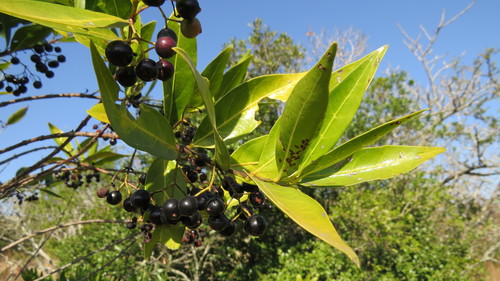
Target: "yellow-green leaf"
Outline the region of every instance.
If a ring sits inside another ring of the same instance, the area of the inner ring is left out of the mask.
[[[110,124],[109,120],[106,114],[105,108],[103,103],[98,103],[88,110],[87,111],[88,114],[93,117],[99,121],[109,124]]]
[[[362,149],[355,153],[350,157],[344,163],[338,167],[331,167],[313,174],[303,179],[301,185],[312,186],[347,186],[356,184],[367,181],[385,179],[409,172],[424,162],[445,151],[445,149],[440,147],[399,146],[382,146]]]
[[[282,186],[275,183],[262,181],[256,177],[249,175],[254,182],[270,201],[299,225],[312,234],[336,248],[344,253],[359,267],[360,264],[359,259],[351,247],[346,244],[339,235],[322,206],[316,200],[301,192],[298,188]]]
[[[20,121],[25,115],[27,111],[28,107],[29,106],[26,106],[22,108],[13,113],[8,119],[5,125],[12,125]]]

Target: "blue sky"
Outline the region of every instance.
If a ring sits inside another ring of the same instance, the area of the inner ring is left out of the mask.
[[[327,0],[300,1],[296,0],[249,1],[233,0],[199,0],[202,10],[199,16],[203,26],[203,32],[198,38],[199,66],[200,70],[215,56],[219,53],[223,45],[233,37],[240,39],[246,38],[251,30],[248,25],[256,18],[261,18],[271,29],[287,33],[297,42],[308,48],[307,32],[318,32],[323,29],[332,30],[352,27],[359,30],[368,36],[368,52],[386,44],[391,45],[377,73],[381,74],[386,67],[398,67],[409,72],[418,83],[425,83],[422,68],[403,43],[403,37],[396,24],[400,24],[412,36],[417,36],[420,31],[417,26],[422,25],[432,32],[438,23],[443,9],[450,18],[467,6],[472,1],[466,0],[423,0],[419,1],[389,0],[374,1],[370,0],[347,1]],[[475,55],[487,48],[500,47],[500,0],[478,0],[472,9],[450,26],[443,30],[436,47],[436,52],[451,57],[458,56],[465,52],[464,60],[469,63]],[[52,99],[19,104],[0,108],[0,120],[5,121],[14,112],[24,106],[29,105],[28,115],[18,123],[0,131],[0,150],[22,140],[49,133],[47,123],[52,122],[64,131],[73,130],[86,115],[85,110],[93,105],[95,101],[82,99]],[[24,95],[36,95],[62,93],[92,92],[97,89],[88,49],[75,44],[59,44],[69,60],[55,71],[56,77],[51,80],[44,80],[44,87],[39,90],[32,90]],[[12,177],[19,167],[33,163],[45,155],[46,151],[25,156],[7,166],[0,166],[0,181],[5,181]],[[153,10],[144,15],[146,19],[157,19],[161,25],[162,20],[158,12]],[[17,150],[18,153],[37,146],[31,145]],[[2,95],[0,101],[11,100],[12,96]],[[12,155],[7,153],[0,155],[0,161]],[[169,5],[165,11],[170,11]]]

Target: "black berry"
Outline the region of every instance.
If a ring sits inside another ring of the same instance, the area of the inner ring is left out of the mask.
[[[208,200],[206,210],[209,215],[214,216],[221,214],[224,210],[225,208],[225,204],[221,197],[217,196],[214,197]]]
[[[58,54],[57,59],[60,63],[62,63],[66,61],[66,57],[63,55],[59,55]]]
[[[12,64],[16,65],[20,63],[20,62],[19,58],[15,57],[12,57],[10,61],[11,61]]]
[[[176,43],[178,39],[176,32],[171,29],[167,27],[165,27],[165,28],[159,31],[157,35],[157,39],[159,39],[161,37],[168,37],[172,38]]]
[[[133,59],[133,53],[132,49],[129,44],[125,42],[120,40],[110,42],[106,47],[105,52],[106,57],[110,63],[116,66],[125,66],[131,63]]]
[[[210,228],[216,231],[221,231],[225,229],[230,223],[230,220],[223,214],[218,214],[220,215],[213,216],[209,216],[208,221]]]
[[[126,212],[136,212],[136,206],[135,208],[132,204],[131,197],[126,198],[123,202],[123,207]]]
[[[221,231],[218,232],[223,236],[228,237],[232,236],[235,232],[236,228],[236,225],[234,221],[230,221],[228,225]]]
[[[115,78],[122,86],[127,87],[133,86],[136,82],[137,81],[137,77],[135,71],[133,67],[128,66],[126,67],[122,67],[117,70],[115,76]]]
[[[141,189],[139,189],[132,194],[130,198],[131,198],[131,203],[135,208],[139,208],[146,209],[149,205],[150,199],[150,195],[148,191]]]
[[[201,10],[201,9],[197,0],[178,0],[176,6],[177,11],[182,18],[192,20]]]
[[[157,78],[158,74],[158,67],[155,61],[154,61],[150,59],[146,58],[139,61],[139,62],[136,67],[135,70],[137,76],[144,81],[151,81]]]
[[[50,61],[48,62],[48,66],[51,68],[55,68],[59,66],[59,62],[55,60]]]
[[[122,199],[122,196],[120,192],[118,191],[112,191],[107,194],[106,199],[107,202],[112,205],[116,205],[120,203]]]
[[[263,216],[258,215],[254,215],[250,217],[249,217],[247,221],[245,222],[244,229],[247,233],[253,236],[259,236],[263,234],[266,228],[267,224]]]
[[[36,81],[33,83],[33,87],[36,89],[40,89],[42,86],[42,85],[41,81]]]
[[[166,0],[142,0],[146,5],[151,6],[158,7],[162,5],[165,1]]]
[[[177,220],[180,218],[180,214],[178,206],[178,200],[174,198],[169,198],[171,199],[166,200],[163,205],[162,208],[163,213],[166,219],[173,220]]]
[[[250,194],[249,199],[252,205],[255,206],[260,206],[264,203],[266,198],[264,194],[262,192],[258,191]]]
[[[201,214],[199,212],[195,212],[194,214],[188,217],[184,216],[180,219],[183,224],[187,227],[191,229],[195,229],[199,227],[202,223],[203,222],[203,218]]]
[[[150,218],[151,222],[157,225],[159,225],[163,224],[161,217],[162,216],[162,212],[161,207],[157,206],[155,206],[150,209]]]
[[[126,228],[129,229],[135,229],[136,227],[136,223],[131,221],[132,222],[127,222],[126,224]]]
[[[198,210],[198,201],[196,197],[192,196],[186,196],[180,200],[178,204],[179,211],[181,216],[185,216],[187,217],[191,216],[197,212]]]

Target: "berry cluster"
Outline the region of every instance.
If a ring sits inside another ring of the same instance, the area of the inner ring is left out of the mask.
[[[110,42],[106,47],[105,52],[105,56],[111,64],[118,67],[115,76],[116,81],[124,87],[130,87],[136,84],[138,78],[146,83],[158,79],[164,82],[172,77],[174,73],[174,67],[172,63],[167,60],[175,55],[173,48],[177,46],[177,42],[178,38],[176,33],[167,27],[158,32],[154,46],[155,51],[159,57],[159,61],[155,61],[141,54],[140,59],[134,63],[134,53],[130,44],[131,40],[127,41],[118,40]],[[197,0],[179,0],[176,5],[177,11],[183,19],[181,22],[181,31],[184,36],[188,38],[193,38],[201,33],[201,25],[196,16],[201,10]],[[147,6],[159,7],[166,1],[162,0],[142,0]]]
[[[191,243],[197,246],[202,245],[199,239],[200,226],[206,223],[208,227],[223,236],[228,237],[233,235],[237,229],[238,222],[241,221],[243,230],[250,235],[259,236],[263,234],[267,225],[265,218],[255,212],[256,210],[268,208],[264,194],[254,185],[246,183],[238,183],[231,173],[219,171],[211,175],[221,180],[208,179],[207,172],[213,170],[212,161],[206,154],[192,151],[185,147],[179,160],[184,162],[181,169],[183,175],[190,187],[187,193],[179,198],[169,198],[161,204],[157,204],[149,191],[142,189],[136,189],[128,198],[123,198],[122,193],[118,190],[109,191],[106,187],[102,187],[97,190],[98,197],[105,198],[108,204],[115,205],[122,203],[122,208],[127,212],[141,214],[143,224],[140,229],[145,233],[146,240],[150,240],[153,234],[152,230],[161,225],[182,225],[187,228],[186,233],[182,241],[184,244]],[[235,208],[228,208],[227,203],[236,199]],[[127,224],[127,228],[136,227],[137,221]],[[144,184],[145,180],[144,173],[139,179],[140,184]],[[165,188],[175,188],[173,185]]]
[[[29,70],[28,66],[21,62],[19,58],[15,56],[11,56],[10,63],[13,65],[21,65],[23,69],[22,73],[16,75],[8,74],[1,70],[3,78],[0,82],[0,91],[5,87],[5,91],[11,93],[16,96],[26,93],[28,90],[28,83],[33,80],[32,86],[36,89],[39,89],[43,86],[39,76],[34,74]],[[56,74],[51,70],[57,67],[62,63],[66,62],[66,57],[59,53],[63,50],[59,47],[55,47],[49,43],[36,45],[32,49],[33,53],[29,59],[35,64],[36,71],[44,75],[48,78],[53,78]]]
[[[64,182],[67,187],[71,188],[76,189],[84,184],[83,177],[83,175],[79,173],[66,170],[67,171],[65,171],[61,173],[55,173],[55,178]],[[95,182],[100,182],[100,173],[95,171],[86,175],[85,176],[85,182],[88,184],[92,183],[95,179]]]
[[[17,203],[21,206],[24,201],[30,202],[39,200],[39,195],[37,192],[27,195],[29,194],[19,192],[15,192],[17,193],[15,194],[18,201]]]

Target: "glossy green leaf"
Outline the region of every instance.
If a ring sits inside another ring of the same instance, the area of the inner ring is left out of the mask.
[[[106,114],[105,108],[103,103],[98,103],[88,110],[87,111],[88,114],[99,121],[108,124],[110,124],[109,120]]]
[[[195,91],[195,79],[187,62],[177,55],[176,55],[168,60],[174,65],[175,71],[173,78],[163,82],[164,104],[164,112],[172,125],[181,119],[183,113],[189,104]],[[180,31],[180,27],[179,23],[172,21],[168,21],[168,27],[174,31],[178,35],[177,47],[182,48],[188,55],[195,66],[196,66],[197,56],[197,38],[192,39],[184,37]],[[170,18],[177,19],[173,14]]]
[[[275,147],[278,140],[280,129],[280,119],[278,119],[271,129],[269,135],[267,135],[266,142],[263,147],[260,153],[259,159],[259,163],[256,169],[251,172],[255,175],[262,179],[271,180],[275,178],[278,174],[278,167],[275,155]]]
[[[259,188],[266,196],[269,200],[294,221],[303,228],[312,234],[336,248],[344,253],[359,267],[360,265],[359,259],[354,251],[342,239],[339,235],[322,206],[315,200],[296,188],[282,186],[275,183],[262,181],[255,177],[250,175],[250,177]]]
[[[343,74],[347,70],[350,72],[342,78],[338,75],[332,75],[332,79],[338,82],[329,93],[328,104],[325,114],[324,123],[323,121],[317,135],[311,142],[308,150],[303,156],[302,162],[298,169],[297,174],[310,163],[327,153],[338,141],[353,118],[360,105],[365,92],[370,83],[373,78],[381,60],[388,47],[382,47],[356,62],[354,69],[348,66],[344,69],[335,72]]]
[[[244,171],[251,172],[257,167],[259,163],[259,159],[267,140],[268,135],[264,135],[250,140],[242,145],[231,154],[231,169],[239,171],[244,172]]]
[[[0,6],[0,12],[35,23],[52,28],[72,33],[82,34],[110,40],[119,39],[109,28],[126,26],[128,22],[120,18],[107,14],[66,6],[44,2],[31,0],[3,0]]]
[[[155,205],[160,206],[169,198],[183,198],[187,191],[186,183],[181,170],[176,165],[176,161],[168,161],[158,158],[156,158],[152,163],[147,173],[145,189],[152,193]],[[168,226],[164,225],[157,227],[153,234],[152,240],[144,245],[144,251],[145,258],[149,258],[156,243],[160,243],[164,244],[170,249],[178,249],[180,245],[185,228],[182,224],[172,226]]]
[[[87,47],[90,47],[90,42],[92,41],[95,45],[96,48],[101,56],[105,56],[105,49],[108,43],[108,41],[106,40],[91,36],[79,34],[74,34],[72,37],[75,41]]]
[[[12,52],[25,49],[30,48],[39,43],[44,41],[44,39],[52,33],[52,29],[39,25],[31,25],[27,26],[24,26],[18,29],[15,33],[12,39],[10,46],[10,50]]]
[[[435,147],[397,146],[383,146],[379,147],[365,148],[358,151],[346,160],[344,164],[337,167],[331,167],[313,174],[303,179],[301,185],[312,186],[347,186],[357,184],[362,182],[390,178],[410,171],[426,161],[445,151],[445,148]]]
[[[346,142],[330,151],[315,161],[304,169],[301,176],[302,177],[324,169],[334,165],[347,158],[360,149],[369,145],[390,132],[400,125],[421,114],[424,110],[419,111],[391,121],[374,128]]]
[[[140,30],[140,34],[142,39],[147,40],[145,41],[140,40],[142,41],[140,42],[142,50],[146,50],[149,48],[149,44],[147,41],[154,41],[153,36],[156,26],[156,22],[154,21],[148,23],[143,25]]]
[[[28,106],[25,106],[15,112],[10,116],[5,124],[6,125],[12,125],[18,122],[25,116],[28,109]]]
[[[222,82],[217,92],[213,93],[215,102],[221,98],[232,89],[242,83],[245,79],[248,67],[252,59],[252,56],[246,55],[234,66],[229,69],[223,76]]]
[[[128,111],[124,102],[121,106],[114,103],[118,96],[118,86],[93,44],[91,44],[91,51],[94,68],[106,113],[113,128],[124,142],[131,146],[167,160],[172,159],[176,159],[177,155],[176,142],[172,129],[167,120],[157,111],[151,107],[141,104],[140,107],[140,117],[134,118]]]
[[[132,2],[128,0],[98,0],[96,5],[98,9],[98,11],[124,19],[128,19],[129,18],[132,11]]]
[[[210,84],[209,83],[210,91],[212,94],[217,92],[221,85],[223,79],[224,71],[228,63],[229,57],[233,47],[227,47],[218,54],[205,68],[202,72],[201,75],[209,80]],[[190,105],[194,107],[198,107],[204,105],[200,95],[195,93],[192,97],[191,102],[190,100]]]
[[[37,190],[39,190],[43,193],[45,193],[51,196],[53,196],[61,199],[64,198],[60,195],[52,191],[47,188],[40,188]]]
[[[225,170],[229,169],[230,163],[230,156],[227,147],[221,137],[216,128],[216,114],[215,109],[212,98],[209,88],[208,83],[204,77],[197,71],[195,65],[190,59],[187,53],[182,49],[178,48],[174,48],[178,56],[182,57],[188,64],[196,81],[197,88],[203,100],[208,117],[209,120],[214,132],[215,152],[215,160],[220,167]]]
[[[297,82],[290,95],[280,118],[280,130],[275,152],[278,168],[278,173],[273,181],[277,181],[281,178],[281,174],[290,175],[297,169],[303,159],[301,158],[309,153],[310,148],[310,144],[317,136],[318,131],[323,121],[328,102],[329,84],[334,60],[337,48],[337,43],[333,43],[327,50],[321,59],[306,74],[301,80]]]
[[[67,155],[71,157],[73,153],[74,149],[70,141],[65,146],[63,150]],[[64,133],[64,131],[60,130],[60,129],[51,123],[48,123],[49,129],[51,133],[51,134],[55,134]],[[59,138],[55,138],[53,139],[58,146],[60,146],[69,138],[65,137],[61,137]]]
[[[278,98],[283,101],[287,99],[296,84],[304,75],[304,73],[298,74],[286,74],[266,75],[251,79],[239,85],[228,93],[215,104],[215,109],[217,124],[217,129],[223,139],[227,142],[240,138],[240,137],[253,131],[261,123],[255,120],[255,114],[258,109],[258,104],[264,97],[274,98]],[[193,142],[196,146],[209,147],[213,146],[213,130],[207,117],[198,126]]]

